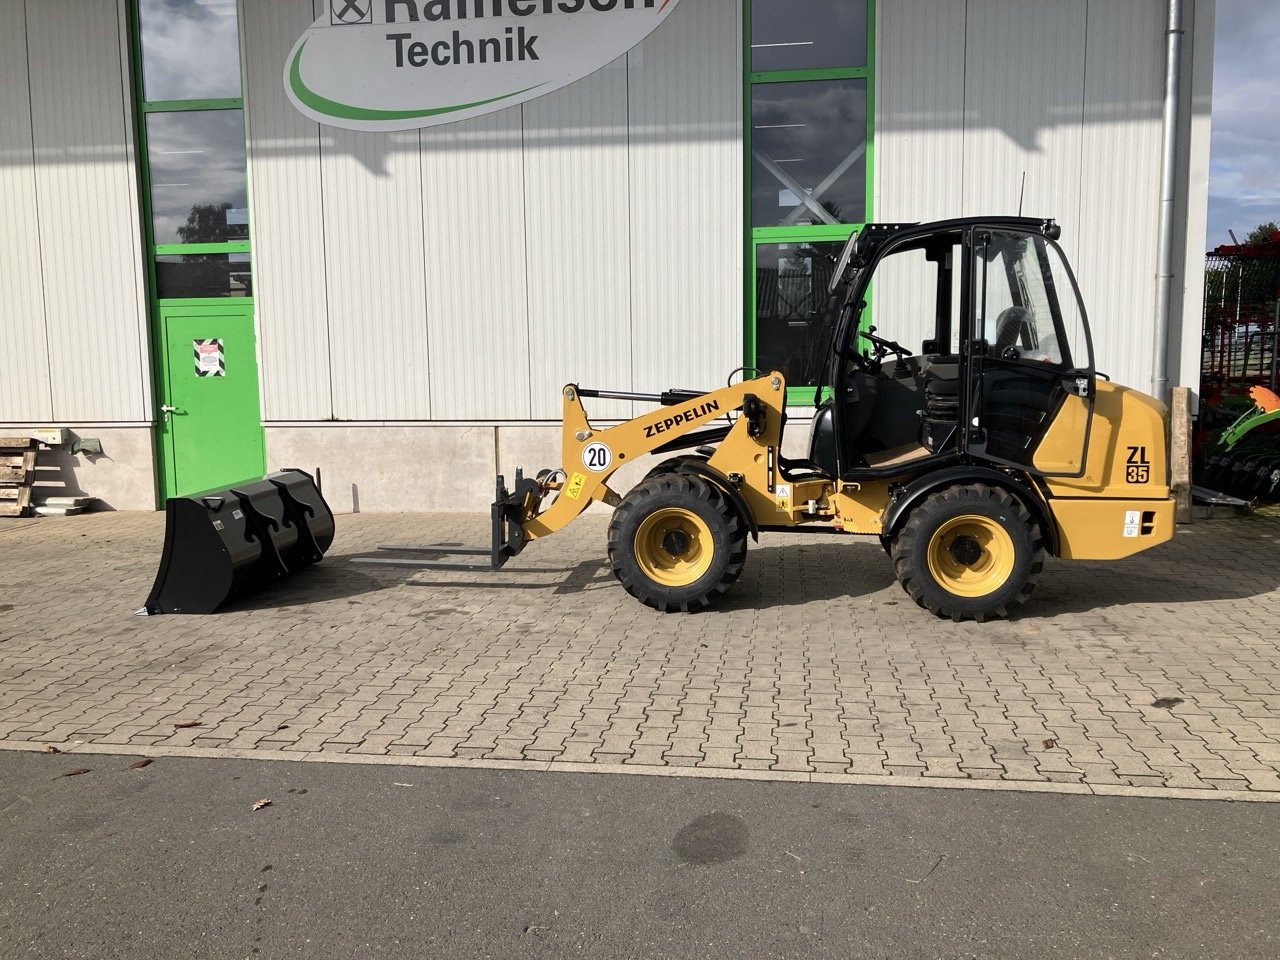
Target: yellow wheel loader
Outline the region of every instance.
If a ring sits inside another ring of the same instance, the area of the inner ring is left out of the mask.
[[[1086,313],[1054,222],[1024,218],[975,218],[923,224],[871,224],[849,239],[830,275],[831,306],[811,331],[808,382],[818,384],[807,458],[789,460],[782,452],[787,413],[785,377],[776,370],[708,392],[677,390],[651,395],[564,387],[562,464],[528,479],[518,472],[512,492],[499,476],[490,549],[418,548],[423,554],[485,554],[486,565],[386,559],[400,565],[461,569],[498,568],[530,542],[560,531],[596,500],[614,508],[607,546],[611,568],[629,594],[662,612],[705,609],[735,584],[747,560],[747,541],[763,532],[815,530],[879,536],[903,588],[922,608],[957,621],[1003,616],[1031,596],[1046,556],[1114,561],[1171,539],[1175,526],[1168,476],[1165,406],[1156,400],[1096,374]],[[931,290],[877,290],[880,328],[892,323],[895,302],[924,304],[926,316],[914,326],[929,333],[917,351],[878,335],[867,310],[873,277],[905,255],[925,262],[935,283]],[[657,409],[615,426],[596,428],[582,402],[598,398],[654,402]],[[623,495],[608,486],[617,469],[648,454],[669,457]]]

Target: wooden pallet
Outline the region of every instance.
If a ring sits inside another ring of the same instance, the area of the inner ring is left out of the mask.
[[[38,444],[35,439],[24,437],[0,437],[0,516],[10,516],[23,517],[28,515],[31,506],[32,488],[34,481]]]

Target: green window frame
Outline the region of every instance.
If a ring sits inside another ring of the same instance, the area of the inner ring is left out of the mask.
[[[867,0],[866,47],[864,65],[859,67],[760,71],[752,71],[752,1],[743,0],[744,27],[743,34],[744,77],[743,103],[745,252],[744,257],[744,363],[752,368],[757,360],[757,302],[756,250],[759,244],[833,242],[842,242],[873,219],[875,86],[875,48],[876,0]],[[865,172],[865,220],[860,223],[774,226],[758,227],[753,222],[753,183],[752,138],[753,92],[759,86],[769,84],[864,79],[867,86]],[[814,405],[816,397],[812,385],[788,386],[787,402],[791,405]]]
[[[147,100],[144,73],[140,0],[128,0],[129,23],[135,110],[135,137],[137,145],[137,161],[149,299],[153,307],[208,303],[229,300],[252,306],[253,296],[226,298],[198,297],[160,298],[157,271],[157,258],[167,256],[250,255],[248,273],[252,273],[251,241],[252,235],[251,216],[245,227],[248,239],[209,243],[156,243],[147,119],[151,114],[175,114],[218,111],[240,111],[243,123],[245,102],[243,96],[209,99]],[[246,157],[245,181],[247,198],[249,189]]]

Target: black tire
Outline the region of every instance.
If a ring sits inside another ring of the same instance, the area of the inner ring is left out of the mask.
[[[615,511],[608,532],[608,555],[613,572],[626,591],[643,603],[662,612],[690,612],[705,609],[738,580],[744,567],[747,545],[747,528],[742,518],[718,488],[695,477],[667,473],[646,479],[627,494]]]
[[[1041,529],[1025,506],[1008,490],[981,484],[948,487],[929,496],[913,510],[893,540],[891,556],[898,581],[915,602],[940,617],[948,617],[957,622],[968,619],[979,621],[1006,616],[1030,597],[1042,572],[1045,552]]]
[[[700,455],[692,454],[683,454],[663,461],[648,471],[642,481],[643,482],[665,474],[674,474],[682,472],[681,468],[690,463],[694,463],[702,465],[706,464],[708,458]]]

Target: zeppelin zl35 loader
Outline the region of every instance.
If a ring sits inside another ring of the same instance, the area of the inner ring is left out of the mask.
[[[488,555],[485,565],[387,559],[400,565],[474,570],[500,567],[529,543],[560,531],[596,500],[615,508],[608,532],[608,559],[617,578],[636,599],[663,612],[707,608],[736,582],[745,566],[748,536],[813,529],[878,536],[905,591],[923,608],[958,621],[1003,616],[1030,596],[1047,555],[1080,560],[1118,560],[1166,541],[1174,534],[1174,503],[1169,490],[1165,405],[1096,373],[1086,313],[1053,220],[982,218],[907,225],[870,224],[848,241],[830,277],[831,307],[810,337],[817,404],[806,460],[781,455],[787,412],[785,378],[777,370],[706,393],[684,390],[645,395],[566,386],[563,390],[563,466],[528,478],[518,472],[511,492],[499,476],[490,549],[419,548],[423,553]],[[923,292],[931,335],[917,352],[877,335],[866,315],[871,282],[880,267],[899,254],[925,259],[937,289]],[[654,402],[660,408],[615,426],[596,429],[582,403],[597,398]],[[671,455],[624,496],[607,485],[618,468],[648,454]]]

